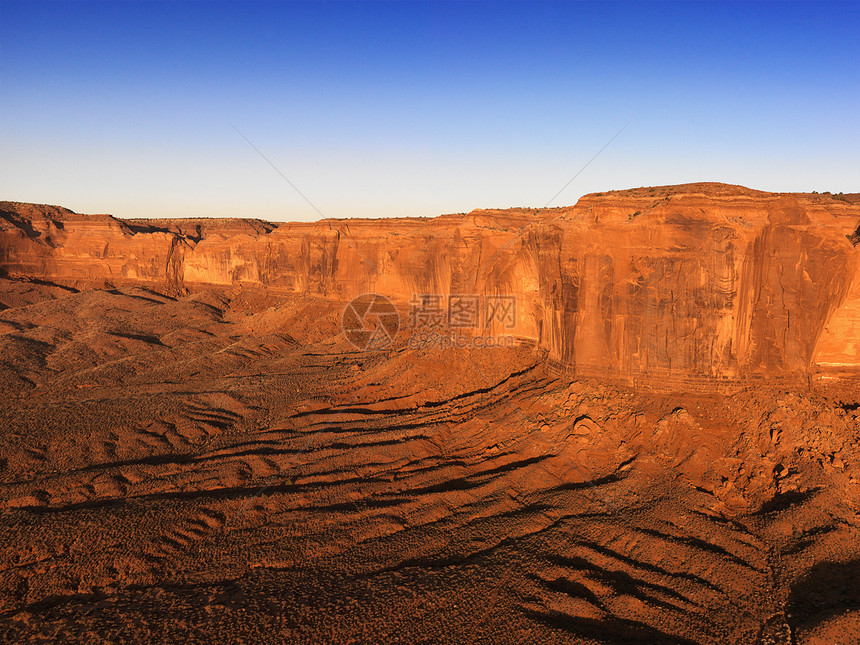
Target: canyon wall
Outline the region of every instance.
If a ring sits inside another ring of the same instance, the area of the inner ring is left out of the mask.
[[[637,382],[663,378],[720,381],[742,378],[805,378],[812,374],[842,375],[860,373],[860,249],[857,245],[860,205],[853,196],[769,193],[721,184],[690,184],[587,195],[569,209],[478,211],[429,219],[327,220],[310,223],[272,223],[259,220],[120,220],[106,215],[84,216],[56,207],[0,202],[0,275],[47,280],[80,287],[157,282],[179,288],[246,283],[344,301],[367,291],[384,294],[406,309],[414,294],[516,296],[517,318],[513,324],[491,321],[486,331],[532,339],[555,362],[579,374],[615,377]]]

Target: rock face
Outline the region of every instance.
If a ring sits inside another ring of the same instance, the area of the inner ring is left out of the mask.
[[[776,195],[711,184],[634,190],[585,197],[573,208],[542,211],[482,211],[427,220],[330,221],[278,225],[257,220],[120,220],[43,206],[0,203],[0,642],[158,642],[664,643],[855,643],[860,630],[860,445],[858,211],[852,196]],[[533,341],[510,346],[413,346],[418,335],[408,324],[413,294],[468,295],[517,303],[517,319],[494,319],[487,333],[516,335]],[[355,350],[383,330],[395,337],[382,351]],[[363,325],[372,307],[382,325]]]
[[[484,211],[426,219],[341,220],[277,224],[254,220],[119,220],[106,215],[83,216],[61,208],[0,201],[0,271],[12,276],[26,276],[73,286],[161,282],[186,290],[208,285],[259,284],[287,292],[311,293],[342,301],[367,292],[383,293],[405,310],[414,294],[502,296],[516,296],[517,317],[514,325],[493,321],[485,331],[533,340],[555,363],[578,374],[611,377],[636,382],[695,380],[710,384],[761,376],[789,379],[860,372],[860,249],[857,245],[860,205],[850,196],[775,194],[720,184],[691,184],[586,195],[571,209]]]

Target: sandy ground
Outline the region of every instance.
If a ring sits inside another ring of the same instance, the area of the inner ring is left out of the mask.
[[[860,643],[860,461],[860,389],[857,382],[823,381],[793,388],[757,383],[730,393],[651,391],[573,378],[550,368],[533,349],[411,349],[401,340],[382,351],[358,351],[339,333],[342,304],[311,296],[279,296],[262,289],[223,289],[184,294],[139,288],[79,291],[44,283],[0,280],[0,639],[7,642],[642,643]]]

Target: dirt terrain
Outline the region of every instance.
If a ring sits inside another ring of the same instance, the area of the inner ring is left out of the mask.
[[[860,295],[857,242],[860,204],[820,195],[779,196],[715,184],[628,191],[586,197],[572,209],[476,213],[432,219],[290,225],[237,220],[127,222],[38,206],[3,203],[0,233],[0,638],[3,642],[638,643],[860,643],[860,394]],[[454,294],[470,283],[471,294],[513,294],[519,307],[512,347],[415,346],[408,301],[414,293]],[[365,290],[390,295],[403,323],[392,344],[360,350],[342,331],[344,305]]]

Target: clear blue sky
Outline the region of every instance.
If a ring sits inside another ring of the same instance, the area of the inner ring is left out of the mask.
[[[59,204],[80,212],[108,212],[120,216],[254,216],[277,220],[312,220],[320,216],[230,125],[234,123],[325,216],[430,216],[482,207],[543,206],[627,122],[623,132],[551,205],[573,204],[584,192],[694,181],[721,181],[774,191],[860,192],[860,3],[505,4],[487,3],[170,3],[0,2],[0,199]]]

